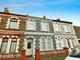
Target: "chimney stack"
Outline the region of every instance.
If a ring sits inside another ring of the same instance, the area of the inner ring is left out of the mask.
[[[43,16],[44,19],[46,19],[46,16]]]
[[[3,12],[5,13],[9,13],[9,11],[7,7],[5,8],[4,8]]]

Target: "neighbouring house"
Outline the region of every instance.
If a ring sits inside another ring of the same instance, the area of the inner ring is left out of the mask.
[[[4,8],[4,11],[2,12],[0,12],[0,54],[3,53],[1,54],[10,53],[19,53],[23,48],[24,34],[25,26],[26,16],[25,15],[15,14],[9,12],[8,8]]]
[[[46,51],[53,50],[57,47],[56,46],[54,38],[54,34],[52,33],[54,33],[52,23],[53,22],[49,19],[37,17],[27,16],[26,19],[27,17],[26,24],[27,22],[26,26],[25,35],[25,40],[24,38],[25,42],[24,48],[26,49],[26,54],[28,55],[32,55],[34,58],[35,54],[35,50],[37,49],[40,49],[40,51]]]
[[[26,23],[25,36],[24,40],[25,40],[24,44],[24,48],[26,51],[26,55],[35,57],[35,52],[37,48],[38,50],[39,48],[40,52],[51,51],[56,50],[60,50],[64,48],[62,47],[66,47],[71,49],[72,48],[78,44],[77,38],[73,27],[72,22],[62,21],[59,19],[55,20],[49,19],[47,19],[45,15],[43,18],[31,16],[27,16],[26,19],[27,17]]]
[[[72,48],[73,48],[77,45],[79,44],[77,38],[73,27],[72,22],[62,21],[59,19],[55,20],[53,20],[53,25],[55,38],[56,44],[56,48],[59,49],[63,49],[63,47],[67,47],[71,49]]]
[[[80,45],[80,26],[74,26],[75,34],[76,32],[77,39]]]

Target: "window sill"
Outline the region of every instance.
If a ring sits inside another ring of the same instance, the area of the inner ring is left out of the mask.
[[[59,31],[53,31],[56,33],[62,33]]]
[[[40,30],[44,32],[49,32],[49,30]]]
[[[20,29],[14,29],[8,28],[5,30],[14,30],[18,31]]]

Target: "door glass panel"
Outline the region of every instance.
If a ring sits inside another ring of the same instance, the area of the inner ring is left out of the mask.
[[[80,45],[80,40],[78,40],[78,41]]]
[[[28,42],[27,47],[29,49],[31,49],[31,42]]]

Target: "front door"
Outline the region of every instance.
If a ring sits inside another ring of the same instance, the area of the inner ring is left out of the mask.
[[[32,38],[28,38],[27,41],[27,48],[26,52],[27,50],[27,55],[30,56],[33,54],[33,39]]]

